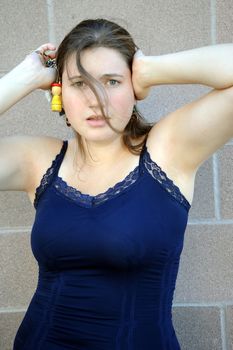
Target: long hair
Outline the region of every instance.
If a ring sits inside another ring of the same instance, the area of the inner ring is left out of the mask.
[[[65,37],[58,48],[56,61],[58,76],[61,81],[63,71],[68,59],[72,54],[76,54],[76,64],[79,71],[82,76],[84,83],[88,85],[96,97],[103,117],[112,130],[122,134],[122,138],[124,143],[131,153],[139,155],[153,124],[149,123],[145,119],[135,105],[130,120],[123,131],[116,130],[110,123],[105,113],[102,101],[98,92],[99,89],[103,94],[106,97],[104,89],[98,81],[85,70],[80,61],[81,52],[86,49],[102,47],[114,49],[120,53],[125,60],[132,74],[132,68],[133,56],[138,48],[128,31],[117,24],[111,21],[104,19],[88,19],[81,22],[70,31]],[[85,159],[84,149],[80,135],[76,132],[79,148]],[[133,145],[131,140],[135,140],[144,135],[146,136],[141,142],[135,145]]]

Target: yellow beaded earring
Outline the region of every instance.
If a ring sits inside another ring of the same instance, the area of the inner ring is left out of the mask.
[[[60,112],[62,111],[62,107],[61,92],[62,91],[61,88],[62,85],[61,82],[57,82],[59,83],[52,83],[51,86],[51,90],[53,97],[52,96],[51,106],[51,110],[56,112]]]

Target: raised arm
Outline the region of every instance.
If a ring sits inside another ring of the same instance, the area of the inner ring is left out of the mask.
[[[142,84],[146,87],[151,87],[156,85],[169,84],[200,84],[215,88],[216,89],[224,89],[233,85],[233,46],[232,42],[227,44],[222,44],[202,47],[184,51],[156,56],[147,56],[138,54],[138,58],[135,62],[135,70],[140,72],[140,77],[142,80]]]
[[[163,84],[199,84],[208,86],[214,88],[211,92],[171,113],[162,119],[159,124],[160,128],[155,125],[151,130],[148,141],[152,150],[159,130],[162,136],[166,134],[169,141],[169,155],[177,167],[187,173],[196,171],[199,166],[216,151],[226,143],[233,137],[233,44],[229,43],[203,47],[185,51],[158,56],[144,56],[142,53],[135,57],[133,64],[133,74],[132,79],[135,89],[135,95],[139,100],[146,97],[151,87]]]
[[[16,136],[1,137],[0,142],[0,190],[11,190],[28,191],[33,184],[33,175],[35,160],[35,155],[32,150],[44,150],[49,141],[44,137],[36,137],[20,135],[14,135]],[[2,114],[21,99],[37,88],[45,89],[49,89],[52,82],[54,81],[56,73],[54,69],[46,67],[42,55],[35,53],[31,53],[17,66],[0,80],[0,114]],[[51,44],[46,44],[37,49],[43,52],[46,50],[55,50],[55,47]],[[56,53],[51,53],[51,59],[55,54]]]
[[[34,52],[30,53],[23,61],[7,74],[0,79],[0,114],[2,114],[20,100],[34,90],[39,88],[44,89],[48,89],[50,85],[55,79],[55,70],[51,68],[46,68],[42,59],[41,56]],[[54,45],[48,43],[38,48],[38,51],[41,50],[45,51],[50,50],[55,50]],[[51,58],[55,54],[51,52]]]

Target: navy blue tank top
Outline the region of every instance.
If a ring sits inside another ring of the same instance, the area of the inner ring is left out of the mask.
[[[141,152],[138,166],[123,180],[105,192],[94,196],[87,195],[68,185],[58,174],[69,141],[65,140],[60,152],[53,161],[51,166],[44,175],[36,192],[34,205],[36,212],[31,234],[31,243],[32,251],[38,263],[39,274],[37,287],[15,337],[14,350],[175,350],[180,349],[172,322],[172,302],[189,210],[191,206],[179,189],[160,167],[152,160],[145,144]]]

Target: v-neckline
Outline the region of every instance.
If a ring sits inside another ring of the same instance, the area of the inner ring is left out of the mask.
[[[80,202],[86,206],[90,207],[91,206],[99,204],[105,201],[118,195],[126,189],[136,182],[139,177],[140,171],[141,169],[142,157],[145,150],[145,143],[143,147],[140,154],[138,163],[135,168],[128,173],[124,178],[105,190],[104,192],[99,193],[95,195],[88,194],[81,191],[77,188],[73,186],[68,184],[66,180],[61,176],[59,175],[59,171],[67,150],[68,148],[68,141],[66,140],[67,145],[65,150],[56,175],[54,183],[54,187],[66,196],[75,201]]]

